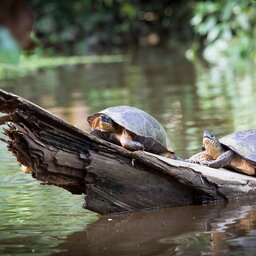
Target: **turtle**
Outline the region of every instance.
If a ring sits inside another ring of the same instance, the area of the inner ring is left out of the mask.
[[[251,175],[255,175],[256,171],[256,129],[252,129],[248,130],[234,132],[224,137],[219,140],[208,130],[204,131],[203,138],[203,151],[191,157],[188,161],[192,162],[196,162],[201,164],[205,164],[213,168],[220,168],[224,167],[231,168],[241,173]]]
[[[87,120],[91,128],[91,133],[99,137],[123,147],[131,151],[144,150],[156,154],[168,157],[174,159],[178,158],[172,149],[166,133],[162,125],[153,117],[144,111],[134,107],[128,106],[115,106],[107,108],[89,116]]]

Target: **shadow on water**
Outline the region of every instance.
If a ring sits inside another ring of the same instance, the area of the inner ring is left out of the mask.
[[[61,251],[54,256],[77,255],[226,255],[233,251],[238,255],[251,255],[256,253],[255,242],[256,230],[256,205],[247,205],[231,203],[227,205],[187,206],[169,209],[162,209],[151,212],[139,212],[124,216],[103,216],[96,222],[88,225],[86,230],[73,233],[67,237],[65,241],[56,248]]]

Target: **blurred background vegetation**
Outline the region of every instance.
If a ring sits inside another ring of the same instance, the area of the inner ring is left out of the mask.
[[[67,55],[74,54],[79,55],[91,53],[111,53],[141,46],[173,45],[180,41],[187,44],[193,53],[204,49],[206,58],[214,52],[232,56],[236,59],[249,57],[253,51],[255,58],[256,40],[256,2],[252,0],[234,0],[204,1],[186,0],[176,1],[164,0],[160,1],[150,0],[81,0],[77,1],[43,0],[3,0],[3,7],[8,6],[0,11],[0,61],[14,63],[18,61],[19,50],[16,42],[12,39],[12,35],[17,41],[21,42],[18,33],[12,30],[10,23],[5,21],[3,17],[5,13],[13,18],[13,13],[18,13],[22,8],[24,16],[29,16],[28,12],[24,13],[25,8],[32,10],[34,19],[33,24],[33,40],[37,42],[37,53],[43,52],[49,55],[57,54]],[[25,23],[23,27],[30,26]],[[20,33],[25,30],[20,28]]]
[[[228,1],[223,0],[221,1],[201,1],[195,2],[193,10],[193,17],[191,21],[195,35],[202,42],[206,55],[211,59],[210,55],[212,51],[231,57],[233,61],[238,61],[242,58],[248,58],[253,57],[255,60],[256,40],[256,1],[247,0],[243,1],[238,0]]]
[[[192,16],[192,0],[187,1],[183,0],[179,1],[156,1],[134,0],[130,1],[126,0],[96,0],[64,1],[58,0],[54,1],[48,0],[44,1],[34,0],[30,0],[30,4],[36,15],[36,35],[44,46],[67,52],[103,50],[107,48],[120,47],[135,47],[139,45],[158,45],[168,43],[170,38],[187,39],[191,39],[192,35],[192,29],[190,25],[190,20]]]

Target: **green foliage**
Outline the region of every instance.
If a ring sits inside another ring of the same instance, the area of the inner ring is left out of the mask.
[[[79,56],[70,56],[66,57],[62,56],[47,57],[36,53],[38,54],[30,55],[31,56],[21,55],[20,58],[19,65],[14,66],[12,65],[4,65],[0,63],[0,80],[17,76],[22,76],[32,72],[35,72],[41,69],[56,68],[56,67],[65,66],[79,65],[84,64],[107,63],[114,63],[123,62],[128,60],[128,56],[118,55],[101,55]]]
[[[234,61],[242,57],[255,57],[256,45],[256,2],[251,0],[240,1],[240,0],[223,0],[214,2],[204,1],[196,2],[194,8],[194,16],[191,22],[195,32],[203,39],[206,47],[211,53],[216,52],[223,52],[232,57]]]
[[[147,0],[77,0],[71,1],[53,0],[30,0],[30,4],[36,17],[35,32],[44,47],[51,47],[55,49],[69,53],[74,51],[81,52],[117,46],[130,46],[139,44],[152,33],[156,34],[159,40],[156,42],[163,43],[171,36],[181,37],[187,36],[191,31],[188,29],[190,20],[190,1],[181,0],[176,3],[166,0],[161,1]]]

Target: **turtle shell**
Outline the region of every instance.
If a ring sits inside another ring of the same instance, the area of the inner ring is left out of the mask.
[[[134,107],[126,106],[118,106],[114,107],[110,107],[88,117],[88,122],[91,123],[93,119],[101,114],[104,114],[108,116],[116,123],[135,135],[135,140],[140,142],[144,146],[145,150],[154,153],[158,154],[163,153],[169,150],[173,152],[170,146],[170,142],[169,141],[166,133],[162,125],[154,118],[150,115],[143,111]]]
[[[220,139],[221,144],[229,148],[245,159],[254,164],[256,163],[256,129],[251,129],[253,130],[248,130],[235,132],[224,137]]]

